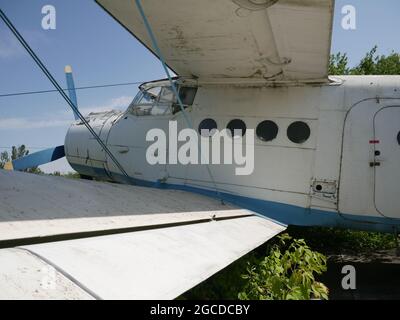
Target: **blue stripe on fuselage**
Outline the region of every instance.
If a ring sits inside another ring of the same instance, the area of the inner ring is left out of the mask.
[[[347,214],[311,208],[305,208],[293,205],[235,195],[222,192],[217,193],[214,191],[185,185],[154,182],[132,178],[127,178],[121,174],[112,173],[113,178],[118,182],[146,187],[187,191],[226,201],[239,207],[253,211],[258,214],[286,225],[309,226],[336,227],[370,231],[385,232],[393,232],[400,229],[400,219],[394,219],[382,217],[375,217]],[[93,173],[98,177],[109,179],[104,169],[72,164],[70,165],[77,171],[83,173]]]

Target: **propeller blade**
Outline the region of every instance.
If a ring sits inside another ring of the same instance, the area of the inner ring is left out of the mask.
[[[64,146],[60,146],[48,149],[33,153],[21,158],[12,161],[5,164],[4,169],[9,170],[13,170],[22,171],[30,168],[37,167],[44,164],[57,160],[65,156]]]
[[[77,109],[78,108],[77,97],[74,82],[72,72],[72,67],[68,65],[66,65],[64,71],[65,71],[67,86],[70,100],[74,105]],[[74,112],[74,114],[75,120],[79,120],[79,116]]]

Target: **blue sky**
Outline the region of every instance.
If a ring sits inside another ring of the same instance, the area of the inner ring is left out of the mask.
[[[67,63],[73,66],[76,86],[129,82],[140,82],[164,77],[164,73],[158,60],[107,14],[92,0],[0,0],[0,7],[8,16],[61,85],[65,84],[63,69]],[[376,43],[381,54],[387,54],[394,50],[400,53],[400,44],[398,40],[400,0],[337,0],[332,48],[332,52],[348,52],[351,64],[356,64]],[[68,127],[74,116],[58,93],[45,94],[13,97],[0,97],[0,152],[13,145],[25,144],[33,151],[41,148],[62,145]],[[16,92],[53,89],[51,85],[0,20],[0,94]],[[78,104],[84,113],[91,110],[120,108],[125,109],[137,91],[137,86],[129,86],[78,91]],[[352,31],[341,29],[342,7],[349,4],[357,8],[357,29]],[[41,26],[42,15],[41,10],[43,6],[51,4],[56,8],[57,30],[43,30]],[[64,172],[70,170],[65,160],[60,160],[43,168],[47,171],[60,170]]]

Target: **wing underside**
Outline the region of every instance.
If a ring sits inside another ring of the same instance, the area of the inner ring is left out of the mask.
[[[246,0],[171,0],[165,1],[147,0],[142,2],[143,8],[157,39],[161,51],[168,65],[180,76],[197,78],[204,81],[215,79],[257,79],[280,82],[323,82],[327,81],[334,7],[334,0],[266,0],[262,1]],[[100,5],[148,48],[155,52],[137,8],[134,1],[120,0],[96,0]]]
[[[283,225],[257,216],[252,212],[221,203],[213,199],[181,191],[155,189],[27,174],[18,172],[7,172],[0,170],[0,288],[0,299],[173,299],[220,270],[285,229]]]

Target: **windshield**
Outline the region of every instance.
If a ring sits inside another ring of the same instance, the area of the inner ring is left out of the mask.
[[[130,105],[128,109],[129,112],[137,116],[156,115],[163,115],[174,114],[180,111],[181,109],[178,104],[173,90],[171,86],[160,86],[156,87],[153,87],[146,90],[141,89]],[[185,108],[190,105],[192,105],[197,88],[187,88],[183,87],[178,91]]]
[[[142,94],[141,99],[136,103],[141,104],[152,104],[156,101],[157,101],[160,91],[161,88],[160,87],[156,87],[146,91],[143,91]]]

